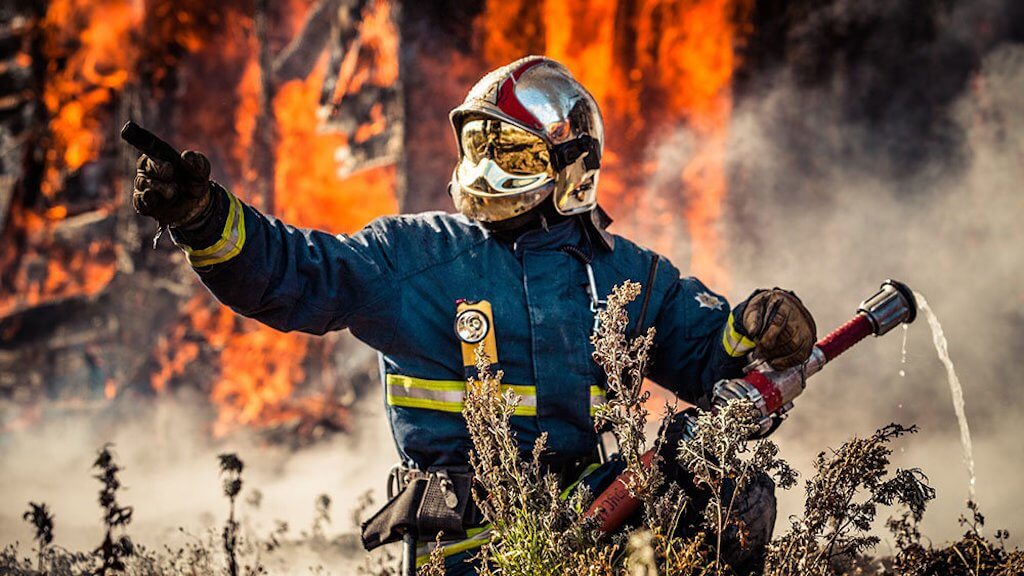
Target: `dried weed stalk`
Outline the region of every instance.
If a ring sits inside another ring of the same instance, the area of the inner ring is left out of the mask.
[[[806,483],[805,511],[802,517],[793,519],[790,532],[770,545],[767,574],[774,576],[832,574],[853,562],[862,554],[875,546],[880,539],[867,533],[876,517],[878,505],[902,504],[908,507],[913,518],[918,521],[923,514],[927,502],[934,498],[934,490],[928,486],[924,474],[918,469],[898,470],[891,477],[888,471],[891,453],[890,442],[903,435],[916,432],[916,428],[891,424],[880,429],[868,438],[853,438],[829,455],[822,451],[814,461],[815,476]]]
[[[746,528],[735,514],[738,498],[757,475],[773,476],[779,488],[790,489],[795,483],[797,474],[786,462],[778,457],[778,447],[770,440],[762,439],[752,443],[749,439],[759,427],[760,411],[748,400],[733,400],[713,412],[705,411],[700,413],[692,430],[692,435],[681,442],[678,448],[678,460],[693,476],[694,485],[707,491],[708,501],[703,511],[704,529],[715,543],[714,567],[722,566],[721,550],[727,531],[735,529],[741,543],[746,542]]]
[[[478,379],[471,380],[467,388],[464,413],[473,443],[470,460],[476,475],[474,498],[491,527],[492,541],[480,550],[485,564],[480,574],[500,574],[504,576],[574,573],[587,564],[584,559],[600,547],[594,522],[582,519],[590,496],[583,490],[576,490],[563,499],[557,478],[545,471],[539,458],[545,449],[546,434],[538,438],[529,456],[522,455],[509,421],[520,399],[510,390],[502,392],[501,383],[502,373],[492,374],[487,356],[478,348],[477,355]]]
[[[598,429],[610,429],[618,442],[619,453],[631,475],[631,481],[627,486],[634,495],[642,499],[651,497],[663,483],[657,466],[644,467],[640,460],[647,447],[645,429],[649,413],[645,406],[650,394],[641,388],[646,374],[656,330],[652,327],[643,334],[631,339],[626,336],[629,319],[625,307],[641,294],[641,284],[631,281],[627,281],[614,288],[607,301],[607,307],[598,313],[598,329],[590,338],[594,347],[593,358],[606,374],[609,401],[596,409],[595,420]]]
[[[245,465],[233,452],[218,455],[219,460],[220,472],[225,477],[223,481],[223,492],[229,500],[229,516],[225,524],[222,534],[223,548],[227,559],[229,576],[238,576],[238,563],[237,556],[239,525],[235,517],[236,499],[242,488],[243,483],[241,475]]]
[[[110,443],[101,448],[92,467],[99,472],[94,476],[102,485],[99,495],[99,503],[103,511],[103,523],[105,530],[104,540],[95,551],[100,563],[93,573],[103,576],[109,573],[124,571],[125,567],[124,559],[134,554],[134,546],[130,538],[123,533],[132,518],[133,509],[129,506],[121,506],[116,498],[122,486],[118,473],[122,470],[116,461],[111,444]],[[116,532],[121,532],[120,536],[115,536]]]

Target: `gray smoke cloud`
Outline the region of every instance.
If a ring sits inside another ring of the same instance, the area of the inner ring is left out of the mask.
[[[355,513],[362,495],[370,492],[375,502],[382,503],[385,477],[396,456],[379,397],[369,398],[353,406],[353,424],[359,433],[334,435],[325,441],[300,450],[269,444],[254,432],[240,431],[223,440],[214,440],[208,433],[210,417],[207,399],[182,394],[176,397],[165,397],[115,421],[84,415],[48,419],[23,432],[5,437],[0,449],[3,472],[0,476],[0,543],[22,542],[22,553],[27,553],[33,530],[21,517],[30,502],[46,502],[55,515],[55,544],[71,550],[92,550],[102,541],[101,512],[96,502],[99,483],[92,478],[91,466],[99,446],[111,441],[123,470],[119,476],[126,487],[119,496],[121,504],[135,507],[128,533],[135,541],[154,549],[212,535],[213,551],[219,548],[220,531],[228,515],[228,503],[222,491],[217,454],[234,451],[246,464],[238,507],[244,534],[265,539],[281,520],[290,526],[283,542],[303,541],[301,532],[310,532],[314,516],[314,500],[323,493],[332,498],[331,524],[324,529],[327,539],[342,538],[320,548],[287,544],[275,554],[262,554],[267,567],[274,574],[308,574],[313,566],[322,566],[332,574],[352,574],[365,556],[356,539]],[[246,503],[255,490],[263,494],[258,508]]]
[[[1024,45],[1005,43],[986,51],[954,97],[927,112],[933,116],[926,130],[911,118],[890,126],[858,110],[851,114],[850,99],[863,96],[865,87],[834,81],[809,86],[797,77],[794,66],[783,67],[762,78],[738,100],[731,123],[728,162],[730,178],[729,207],[722,231],[729,244],[726,258],[732,284],[730,301],[740,301],[755,287],[780,286],[795,290],[816,315],[820,337],[846,320],[884,278],[897,278],[924,294],[942,322],[963,388],[974,440],[978,501],[991,529],[1006,527],[1019,543],[1024,506],[1019,494],[1019,478],[1024,473],[1019,376],[1024,361],[1018,352],[1024,332],[1024,226],[1019,225],[1024,209]],[[920,318],[907,334],[906,364],[901,364],[901,329],[859,346],[814,378],[789,419],[775,435],[784,455],[808,477],[814,454],[893,421],[921,426],[921,433],[898,442],[894,467],[922,467],[939,493],[925,517],[922,530],[938,543],[963,532],[956,521],[968,496],[968,482],[945,373],[937,358],[926,321]],[[656,151],[663,166],[678,166],[687,159],[685,133]],[[802,512],[803,493],[800,486],[782,496],[777,531],[786,529],[788,515]],[[939,35],[931,47],[941,52],[950,38],[959,38],[968,19]],[[884,118],[898,118],[899,106],[886,104]],[[688,252],[681,248],[676,258],[684,265]],[[919,79],[918,89],[928,90],[928,79]],[[858,75],[847,70],[841,78],[847,81]],[[930,79],[942,90],[943,78]]]

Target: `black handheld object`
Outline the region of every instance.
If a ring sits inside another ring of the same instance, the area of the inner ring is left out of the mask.
[[[151,158],[171,163],[177,173],[198,177],[186,163],[182,162],[180,153],[177,149],[151,132],[130,120],[124,124],[120,134],[123,140]]]

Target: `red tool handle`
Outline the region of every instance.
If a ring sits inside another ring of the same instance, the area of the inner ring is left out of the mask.
[[[611,485],[597,497],[587,512],[587,516],[596,515],[600,522],[599,529],[603,532],[610,532],[625,524],[628,519],[638,508],[640,502],[630,494],[628,487],[633,475],[632,471],[626,471],[614,479]],[[652,449],[641,455],[640,461],[643,468],[649,468],[652,464],[656,452]]]

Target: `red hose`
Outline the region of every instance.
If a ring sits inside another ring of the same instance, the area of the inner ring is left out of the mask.
[[[831,361],[854,345],[874,332],[873,326],[867,314],[861,313],[833,331],[818,342],[816,346],[822,350],[827,361]]]

